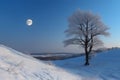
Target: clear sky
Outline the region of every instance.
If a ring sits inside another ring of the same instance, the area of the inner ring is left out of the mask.
[[[35,52],[77,52],[82,51],[78,48],[80,47],[71,46],[64,48],[63,40],[67,39],[65,37],[64,31],[67,29],[68,25],[68,17],[72,15],[74,11],[78,10],[76,9],[87,10],[91,11],[94,13],[100,15],[104,23],[110,27],[109,33],[110,31],[111,35],[112,36],[105,38],[103,38],[104,43],[105,41],[105,46],[109,47],[114,46],[120,46],[120,0],[0,0],[0,44],[3,44],[16,49],[22,52],[28,53]],[[29,27],[26,24],[26,20],[29,18],[33,20],[33,25]]]

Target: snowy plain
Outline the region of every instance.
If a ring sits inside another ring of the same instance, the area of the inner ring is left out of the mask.
[[[99,53],[100,54],[96,54],[91,58],[90,63],[90,65],[89,66],[85,66],[83,65],[84,63],[84,56],[76,58],[73,58],[65,60],[61,60],[53,61],[53,63],[57,66],[62,68],[68,71],[77,75],[79,75],[83,77],[84,79],[82,80],[120,80],[120,49],[118,48],[114,49],[113,49]]]
[[[80,57],[63,60],[52,61],[52,64],[45,63],[45,61],[38,60],[30,56],[26,55],[11,48],[7,47],[3,45],[0,45],[0,80],[120,80],[120,49],[114,49],[107,51],[102,52],[93,56],[90,61],[91,65],[89,66],[85,66],[83,65],[84,61],[84,56]]]

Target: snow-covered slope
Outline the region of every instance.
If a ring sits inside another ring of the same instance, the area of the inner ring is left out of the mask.
[[[85,66],[83,65],[84,61],[84,57],[80,57],[66,60],[62,60],[54,61],[52,62],[57,66],[62,67],[61,68],[59,68],[48,64],[33,58],[27,55],[23,54],[22,53],[15,50],[11,48],[1,45],[0,46],[0,80],[120,80],[120,49],[114,49],[107,51],[101,53],[94,56],[91,60],[91,65],[89,66]],[[64,70],[62,69],[66,69]]]
[[[0,46],[0,80],[83,80],[80,77],[76,76],[65,71],[52,65],[47,65],[49,64],[44,63],[41,61],[39,61],[31,57],[21,53],[15,50],[14,50],[11,48],[1,45]]]
[[[53,62],[55,65],[65,69],[72,73],[77,74],[83,77],[86,77],[83,79],[88,80],[120,80],[120,49],[113,49],[111,50],[102,52],[98,54],[97,54],[93,57],[92,58],[90,62],[92,64],[89,66],[85,66],[83,65],[84,61],[84,57],[80,57],[66,60],[62,60],[54,61]]]

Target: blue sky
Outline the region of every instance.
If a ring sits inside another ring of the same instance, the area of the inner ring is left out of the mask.
[[[68,20],[67,22],[68,17],[72,15],[75,10],[79,9],[88,11],[92,11],[95,15],[96,14],[100,15],[104,23],[110,28],[109,32],[111,33],[111,36],[106,38],[102,38],[105,43],[105,46],[109,47],[120,46],[120,39],[119,35],[120,25],[120,0],[73,0],[0,0],[0,44],[3,44],[9,46],[18,50],[22,52],[28,53],[35,52],[80,52],[81,50],[80,48],[75,46],[71,46],[64,48],[63,40],[67,39],[65,37],[64,31],[67,29],[68,25]],[[29,27],[26,24],[26,20],[29,18],[33,20],[33,25]]]

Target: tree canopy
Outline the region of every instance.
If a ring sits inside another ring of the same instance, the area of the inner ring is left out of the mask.
[[[110,33],[106,31],[109,29],[102,21],[99,16],[87,11],[84,11],[78,10],[74,13],[73,14],[73,15],[69,17],[68,21],[69,23],[68,29],[65,31],[66,35],[70,37],[70,38],[64,41],[65,46],[73,44],[78,45],[79,45],[84,48],[85,53],[86,57],[86,61],[85,65],[89,65],[89,55],[91,52],[93,48],[94,47],[102,44],[104,43],[100,40],[99,35],[108,36],[109,34]]]

